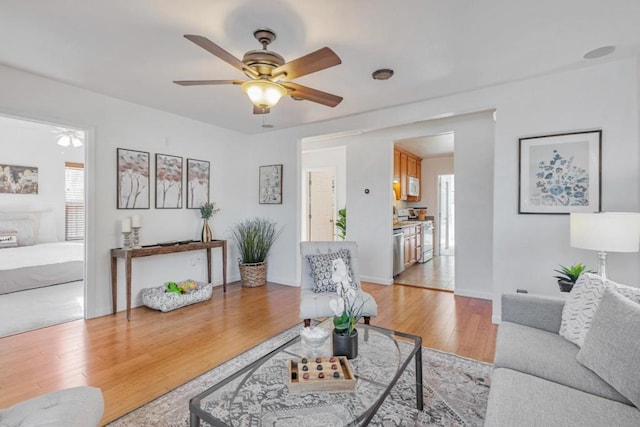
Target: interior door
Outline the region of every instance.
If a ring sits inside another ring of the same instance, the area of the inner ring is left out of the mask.
[[[314,171],[308,173],[308,241],[331,241],[335,240],[335,177],[333,173],[325,171]]]

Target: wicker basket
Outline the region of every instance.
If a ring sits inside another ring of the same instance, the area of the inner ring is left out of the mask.
[[[239,263],[240,274],[243,287],[248,287],[252,288],[266,285],[266,262],[262,262],[258,263]]]

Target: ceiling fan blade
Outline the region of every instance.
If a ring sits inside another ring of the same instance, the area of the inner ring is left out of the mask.
[[[184,37],[204,49],[241,71],[245,71],[250,73],[255,76],[259,76],[257,72],[245,64],[240,60],[224,49],[205,37],[197,35],[186,34]]]
[[[188,86],[209,85],[222,85],[227,84],[240,85],[244,83],[244,81],[238,80],[187,80],[183,81],[172,81],[176,84],[183,86]]]
[[[289,90],[289,95],[295,98],[299,98],[307,100],[331,107],[337,106],[343,99],[342,97],[291,82],[281,82],[282,86]]]
[[[327,46],[316,51],[291,61],[283,65],[272,70],[272,76],[277,79],[281,75],[286,75],[286,79],[290,80],[309,74],[337,65],[341,64],[341,59]]]
[[[264,108],[253,105],[253,114],[266,114],[270,113],[270,108]]]

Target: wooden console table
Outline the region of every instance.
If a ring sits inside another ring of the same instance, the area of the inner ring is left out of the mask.
[[[116,248],[111,250],[111,277],[113,314],[117,313],[117,259],[122,258],[125,260],[126,278],[127,320],[130,320],[131,297],[132,259],[138,257],[143,257],[199,250],[206,250],[207,254],[207,263],[208,283],[211,283],[212,278],[211,269],[211,248],[222,248],[222,253],[223,291],[226,292],[227,270],[227,240],[214,240],[209,242],[192,242],[180,244],[178,243],[170,245],[156,245],[133,249]]]

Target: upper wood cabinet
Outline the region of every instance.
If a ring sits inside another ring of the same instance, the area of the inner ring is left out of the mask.
[[[422,196],[407,196],[408,180],[409,176],[416,178],[421,179],[421,159],[413,154],[398,148],[394,148],[394,181],[399,181],[399,192],[400,200],[411,201],[420,201]],[[394,184],[394,192],[398,185]]]

